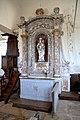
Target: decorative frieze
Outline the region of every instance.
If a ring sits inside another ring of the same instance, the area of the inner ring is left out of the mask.
[[[39,19],[29,24],[27,27],[28,34],[31,36],[34,34],[35,34],[36,31],[39,31],[43,29],[46,30],[51,30],[53,27],[53,22],[52,21],[48,19],[44,19],[43,17],[43,19],[39,18]]]

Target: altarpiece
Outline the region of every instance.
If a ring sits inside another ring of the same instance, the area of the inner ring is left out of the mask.
[[[59,82],[59,86],[55,98],[59,99],[58,98],[58,93],[59,95],[63,89],[63,91],[70,91],[70,87],[69,89],[70,83],[70,77],[68,76],[61,77],[62,67],[62,59],[61,59],[63,54],[62,53],[61,36],[63,35],[62,26],[62,25],[64,21],[63,16],[64,15],[59,13],[59,9],[57,6],[54,10],[53,14],[49,15],[45,15],[44,12],[45,11],[41,8],[36,10],[36,17],[30,18],[27,22],[23,16],[20,17],[21,22],[18,25],[18,27],[22,29],[22,35],[21,33],[22,43],[22,67],[21,65],[22,71],[20,81],[20,85],[21,90],[20,97],[23,98],[31,99],[44,100],[51,100],[51,96],[50,92],[55,82]],[[59,90],[59,93],[58,92]]]

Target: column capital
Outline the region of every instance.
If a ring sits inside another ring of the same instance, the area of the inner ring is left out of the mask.
[[[28,36],[26,35],[21,35],[22,40],[27,40],[28,38]]]
[[[59,36],[60,32],[61,32],[60,29],[53,29],[52,32],[54,36]]]

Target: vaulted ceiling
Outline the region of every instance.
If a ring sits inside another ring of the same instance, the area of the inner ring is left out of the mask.
[[[65,16],[70,15],[72,16],[72,24],[75,24],[75,28],[80,29],[80,0],[0,0],[0,24],[6,27],[7,28],[12,29],[10,30],[17,29],[17,25],[20,21],[18,20],[20,20],[20,16],[24,16],[26,20],[35,16],[35,13],[36,9],[42,7],[44,9],[45,13],[46,14],[50,14],[52,13],[54,8],[57,7],[61,8],[60,9],[60,14],[61,12],[64,16],[65,19]],[[2,28],[0,27],[1,32],[1,33],[3,32],[5,32],[3,33],[8,32],[4,30],[4,31],[1,30]]]

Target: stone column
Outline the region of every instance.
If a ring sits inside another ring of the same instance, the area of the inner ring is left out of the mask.
[[[20,18],[20,23],[18,25],[19,29],[20,27],[22,31],[21,35],[22,41],[22,67],[21,65],[22,69],[21,67],[22,71],[22,75],[26,76],[27,74],[27,42],[28,36],[26,30],[26,22],[24,17],[22,15]]]
[[[27,75],[27,42],[28,36],[26,35],[21,35],[22,41],[22,75]]]
[[[54,29],[53,32],[54,46],[54,63],[55,63],[54,67],[55,75],[60,75],[60,57],[59,44],[59,40],[60,30],[58,29]]]
[[[59,41],[61,37],[62,30],[63,16],[62,14],[59,14],[59,8],[57,7],[55,8],[54,9],[54,13],[52,14],[53,20],[53,31],[52,29],[54,43],[54,71],[55,75],[60,75],[60,46]]]

